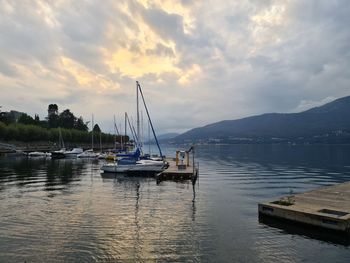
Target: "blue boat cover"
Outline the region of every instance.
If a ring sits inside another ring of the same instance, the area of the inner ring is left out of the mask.
[[[135,151],[135,152],[127,154],[117,154],[117,157],[124,157],[118,161],[118,163],[119,165],[134,164],[139,160],[141,153],[140,149],[138,147]]]

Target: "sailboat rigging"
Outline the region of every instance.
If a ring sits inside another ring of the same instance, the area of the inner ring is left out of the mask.
[[[131,124],[128,116],[125,112],[125,123],[128,122],[130,130],[136,144],[136,150],[133,154],[129,154],[124,157],[113,164],[106,164],[100,168],[105,172],[159,172],[165,169],[166,164],[157,138],[155,132],[145,100],[142,91],[141,87],[138,81],[136,81],[137,101],[137,131]],[[140,128],[139,100],[139,94],[140,94],[145,108],[150,126],[159,150],[161,160],[155,160],[145,156],[139,156],[142,151],[142,145],[140,141],[141,137]],[[126,131],[126,125],[125,126],[125,133]]]
[[[156,135],[155,132],[149,112],[145,101],[141,87],[138,81],[136,81],[137,85],[139,91],[145,108],[148,118],[152,131],[155,140],[160,154],[161,159],[164,160],[164,159],[159,143]]]

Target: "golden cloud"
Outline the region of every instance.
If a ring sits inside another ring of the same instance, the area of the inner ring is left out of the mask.
[[[104,90],[109,89],[116,89],[120,87],[118,83],[113,82],[112,80],[107,77],[92,71],[86,67],[75,61],[67,57],[62,56],[60,61],[61,61],[62,70],[66,72],[75,79],[79,86],[84,88],[95,89],[98,93]]]
[[[202,72],[201,67],[197,64],[193,64],[187,71],[183,71],[181,76],[178,81],[181,85],[187,85],[190,83],[194,82],[194,78],[199,76]]]

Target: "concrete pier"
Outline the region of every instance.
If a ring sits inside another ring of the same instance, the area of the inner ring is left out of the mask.
[[[259,211],[259,215],[269,216],[278,219],[283,219],[292,222],[300,223],[335,231],[342,232],[348,234],[350,233],[350,182],[322,188],[304,193],[286,197],[270,202],[259,203],[258,207]]]

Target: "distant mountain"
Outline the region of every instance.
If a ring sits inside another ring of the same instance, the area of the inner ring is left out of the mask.
[[[188,141],[197,142],[223,142],[230,143],[249,142],[253,143],[276,142],[306,142],[315,143],[320,142],[324,143],[331,142],[329,143],[340,142],[338,143],[350,142],[350,95],[336,100],[327,104],[299,113],[282,114],[280,113],[272,113],[235,120],[227,120],[207,125],[203,127],[193,129],[185,133],[178,136],[174,139],[177,142],[184,142]]]
[[[178,136],[180,134],[178,133],[165,133],[167,134],[162,134],[158,136],[157,137],[158,140],[172,139]]]
[[[169,141],[178,136],[180,134],[178,133],[164,133],[166,134],[157,135],[158,142],[159,141]],[[151,138],[150,142],[153,143],[155,142],[154,138]]]

